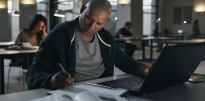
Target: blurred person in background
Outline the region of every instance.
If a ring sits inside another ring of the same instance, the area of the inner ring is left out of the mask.
[[[196,19],[193,26],[192,33],[192,37],[198,37],[200,35],[200,31],[198,23],[199,21]]]
[[[135,36],[132,36],[134,35],[130,32],[131,26],[132,28],[132,23],[130,22],[126,22],[124,26],[124,27],[119,29],[116,35],[118,35],[115,37],[120,38],[135,38]],[[133,56],[134,52],[136,49],[136,45],[129,43],[126,42],[125,45],[125,50],[124,50],[126,54],[128,54],[131,58]]]
[[[47,23],[47,19],[42,15],[39,14],[35,15],[31,21],[29,26],[27,27],[29,28],[25,28],[21,30],[15,42],[15,45],[21,46],[22,44],[22,42],[28,42],[33,46],[39,46],[41,40],[45,37],[46,37],[47,34],[46,29]],[[23,67],[23,69],[27,69],[26,65],[27,67],[26,57],[15,57],[17,58],[12,58],[11,61],[13,64],[14,62],[18,65]]]

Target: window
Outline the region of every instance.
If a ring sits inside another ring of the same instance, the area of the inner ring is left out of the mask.
[[[103,27],[110,32],[112,36],[115,36],[116,34],[116,23],[115,19],[116,11],[113,11],[110,16],[110,18],[109,22]]]
[[[156,25],[157,21],[155,20],[158,19],[158,7],[159,9],[158,4],[157,2],[160,0],[143,0],[143,35],[154,35],[154,31],[158,30],[158,27]]]
[[[41,14],[47,18],[48,17],[48,13],[47,8],[48,4],[47,0],[36,0],[37,4],[37,14]]]
[[[8,13],[11,13],[12,11],[12,1],[10,0],[7,1]]]
[[[174,18],[173,23],[176,24],[191,24],[192,22],[192,6],[186,6],[182,7],[174,7],[173,10],[173,20]],[[185,22],[187,23],[184,23]]]
[[[172,23],[177,24],[182,24],[182,7],[174,7],[173,19],[175,20],[173,20],[174,22]]]
[[[111,13],[109,22],[103,27],[110,32],[112,36],[115,36],[116,34],[116,23],[115,19],[116,15],[117,1],[118,0],[109,0],[112,6],[112,13]]]

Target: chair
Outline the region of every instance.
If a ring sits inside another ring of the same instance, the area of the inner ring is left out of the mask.
[[[16,59],[17,58],[12,58],[10,62],[9,61],[8,75],[7,89],[7,92],[9,92],[9,81],[11,69],[11,67],[15,67],[19,68],[20,76],[21,77],[17,77],[17,79],[19,82],[22,78],[23,80],[23,92],[25,90],[24,87],[25,79],[24,81],[24,76],[26,73],[25,71],[24,73],[23,66],[23,65],[19,63]]]

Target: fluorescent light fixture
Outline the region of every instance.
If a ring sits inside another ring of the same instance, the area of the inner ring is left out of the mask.
[[[65,17],[64,12],[63,10],[57,9],[54,15],[54,16],[59,17]]]
[[[0,0],[0,9],[6,9],[7,7],[7,1],[5,0]]]
[[[120,4],[128,4],[132,1],[130,0],[117,0],[117,3]]]
[[[36,0],[19,0],[21,4],[33,5],[36,4]]]
[[[42,2],[44,0],[36,0],[36,2]]]
[[[12,16],[20,16],[20,12],[15,10],[12,12]]]
[[[20,16],[20,14],[22,14],[27,17],[32,18],[34,17],[27,14],[25,14],[21,11],[14,10],[12,13],[12,16]]]
[[[117,4],[121,5],[122,7],[126,7],[131,1],[132,0],[117,0]]]
[[[194,0],[194,11],[197,12],[202,13],[202,15],[205,11],[205,0]]]

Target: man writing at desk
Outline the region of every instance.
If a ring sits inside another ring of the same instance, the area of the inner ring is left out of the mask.
[[[113,76],[114,68],[114,64],[118,68],[126,73],[137,75],[141,75],[146,76],[147,73],[150,67],[136,61],[132,58],[127,55],[119,49],[115,42],[110,33],[103,28],[105,24],[109,21],[109,17],[112,10],[109,1],[105,0],[90,0],[86,5],[81,7],[81,15],[73,21],[67,21],[61,24],[57,25],[54,29],[50,31],[46,38],[41,41],[40,47],[34,58],[34,60],[26,76],[26,82],[28,83],[29,89],[46,88],[56,89],[63,88],[73,85],[74,81],[76,82],[99,78],[104,77]],[[62,72],[62,71],[57,65],[57,63],[60,63],[66,72]]]

